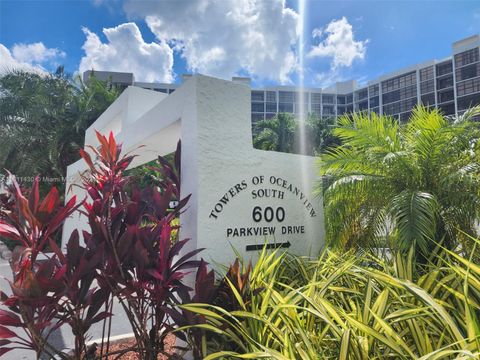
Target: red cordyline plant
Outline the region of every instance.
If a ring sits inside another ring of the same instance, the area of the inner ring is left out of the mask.
[[[8,197],[4,196],[0,212],[0,235],[17,242],[12,261],[13,280],[10,284],[12,295],[8,296],[2,291],[0,297],[7,310],[0,310],[0,356],[16,348],[31,349],[35,351],[38,359],[42,353],[51,357],[55,356],[66,359],[70,356],[53,346],[49,340],[51,334],[64,324],[69,323],[75,336],[75,354],[86,353],[85,335],[92,324],[102,319],[102,315],[96,317],[95,307],[91,306],[98,291],[90,286],[94,275],[95,263],[87,256],[83,258],[83,265],[76,264],[72,261],[67,264],[66,258],[74,258],[76,254],[81,252],[80,246],[73,246],[74,241],[69,243],[70,251],[63,255],[56,244],[55,238],[64,220],[78,208],[75,197],[71,199],[65,206],[61,206],[58,191],[54,188],[40,201],[38,177],[34,182],[27,198],[13,176],[12,183],[9,188]],[[54,250],[53,255],[46,252],[47,246]],[[79,290],[81,288],[89,290],[88,294]]]
[[[180,144],[178,145],[173,166],[160,157],[161,168],[157,169],[163,176],[163,182],[159,188],[155,187],[142,190],[133,190],[131,194],[127,194],[126,188],[129,178],[124,176],[124,172],[133,159],[132,155],[120,158],[121,147],[117,145],[111,134],[109,138],[96,134],[101,145],[98,150],[91,148],[99,161],[95,165],[88,153],[82,152],[82,156],[90,168],[90,172],[83,179],[83,185],[89,194],[91,201],[86,202],[85,210],[91,230],[89,234],[85,233],[84,238],[88,247],[105,246],[105,255],[98,279],[102,287],[109,288],[113,296],[117,298],[125,310],[137,340],[137,349],[143,359],[156,359],[159,354],[163,353],[163,346],[167,325],[173,320],[168,317],[168,309],[176,304],[179,293],[190,290],[184,280],[186,274],[196,270],[200,262],[191,259],[202,250],[198,249],[181,256],[179,254],[188,240],[181,240],[174,242],[171,233],[174,228],[172,221],[177,218],[185,208],[189,197],[180,198]],[[179,200],[174,208],[170,207],[172,200]]]
[[[213,270],[208,271],[206,262],[201,261],[196,275],[195,284],[195,291],[193,295],[186,289],[181,289],[178,291],[177,306],[172,307],[167,309],[167,312],[172,319],[174,324],[178,327],[177,331],[172,325],[167,325],[168,330],[175,332],[176,336],[185,342],[192,351],[192,355],[195,360],[203,360],[207,354],[207,332],[200,326],[206,324],[205,317],[201,314],[195,313],[182,308],[181,305],[191,303],[212,304],[216,298],[218,291],[218,287],[215,283],[215,275]],[[186,331],[178,331],[178,330],[186,329]]]
[[[123,174],[135,156],[121,156],[121,145],[117,144],[112,134],[108,138],[97,132],[100,147],[90,149],[95,158],[82,149],[81,154],[89,169],[82,177],[82,186],[89,196],[78,206],[74,197],[64,206],[60,206],[58,194],[54,188],[41,202],[38,193],[38,180],[35,181],[28,199],[24,196],[15,181],[9,204],[0,210],[0,236],[14,240],[21,246],[13,260],[14,280],[11,284],[13,295],[1,294],[4,306],[10,309],[0,312],[0,355],[14,348],[27,348],[35,350],[38,358],[41,353],[62,358],[87,359],[101,358],[111,355],[108,342],[111,326],[111,311],[114,301],[119,301],[124,309],[136,338],[135,349],[142,359],[152,360],[162,353],[164,340],[168,330],[173,330],[175,320],[170,315],[178,304],[192,299],[187,295],[191,289],[185,283],[185,275],[197,271],[197,283],[212,283],[212,272],[207,273],[205,263],[193,259],[202,249],[179,255],[187,240],[174,241],[171,232],[176,228],[171,223],[185,209],[189,196],[180,198],[180,143],[177,150],[174,165],[160,157],[161,168],[157,169],[163,176],[161,187],[126,190],[130,178]],[[64,254],[55,243],[54,236],[66,218],[82,205],[81,211],[87,218],[89,231],[82,231],[83,246],[77,231],[73,231]],[[69,325],[75,337],[75,347],[67,354],[49,344],[49,336],[62,325]],[[88,331],[92,325],[103,320],[104,338],[99,350],[94,346],[87,347],[86,342]],[[23,328],[27,335],[23,338],[15,328]],[[53,252],[45,255],[47,244]],[[43,254],[46,260],[39,261],[38,254]],[[178,200],[175,207],[171,207],[172,200]]]

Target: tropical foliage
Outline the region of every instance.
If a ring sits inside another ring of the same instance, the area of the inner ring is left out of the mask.
[[[207,272],[205,263],[191,259],[202,250],[200,249],[178,255],[187,242],[171,235],[176,229],[174,222],[187,204],[189,196],[180,197],[180,148],[176,153],[173,164],[160,157],[157,172],[163,175],[161,186],[126,190],[130,179],[123,174],[135,156],[121,156],[121,145],[117,144],[111,133],[108,138],[97,133],[100,148],[89,148],[90,153],[81,150],[81,155],[90,170],[82,176],[82,185],[88,195],[87,199],[77,205],[74,197],[61,207],[58,192],[54,187],[42,201],[37,177],[27,197],[14,179],[12,187],[0,206],[0,235],[15,241],[18,245],[12,262],[13,280],[10,284],[11,296],[0,291],[0,298],[4,308],[0,312],[0,356],[16,348],[33,349],[39,359],[42,354],[62,359],[83,359],[106,358],[108,354],[113,303],[118,302],[123,308],[137,340],[133,349],[139,353],[142,359],[152,360],[162,353],[166,330],[175,328],[175,319],[170,315],[182,300],[187,301],[190,288],[185,283],[184,279],[188,272],[197,272],[197,293],[191,300],[202,301],[211,275]],[[55,236],[64,220],[80,207],[88,223],[88,230],[82,232],[82,243],[77,229],[72,233],[66,246],[66,253],[62,252],[55,242]],[[67,352],[51,343],[51,334],[60,327],[69,327],[75,338],[74,348]],[[103,321],[103,339],[101,344],[87,346],[88,333],[92,325]],[[172,200],[179,200],[176,206],[170,207]],[[188,318],[180,324],[191,324]],[[39,255],[47,260],[39,261]],[[97,349],[101,355],[95,357]]]
[[[261,149],[282,152],[292,152],[293,148],[297,124],[293,115],[288,113],[279,113],[272,118],[258,122],[255,127],[257,134],[254,139],[254,146]]]
[[[216,304],[189,304],[181,307],[202,317],[204,322],[194,327],[206,331],[205,340],[208,344],[203,359],[274,359],[283,360],[300,359],[304,360],[317,359],[363,360],[382,359],[478,359],[480,355],[480,268],[468,259],[440,247],[430,257],[430,268],[422,275],[418,275],[414,262],[414,248],[406,257],[399,255],[389,262],[367,255],[359,256],[353,252],[341,253],[326,251],[315,261],[278,253],[263,252],[253,269],[244,271],[242,277],[235,277],[238,281],[233,281],[228,276],[224,280],[234,305],[224,301]],[[479,246],[478,240],[471,239]]]
[[[333,133],[341,139],[342,145],[331,149],[320,158],[320,172],[328,184],[322,188],[325,207],[327,240],[330,245],[349,248],[388,247],[393,250],[407,251],[414,245],[419,256],[427,257],[439,242],[449,249],[460,247],[468,254],[472,253],[472,241],[466,234],[475,235],[480,212],[480,142],[480,127],[478,122],[469,121],[469,117],[480,111],[478,107],[468,115],[455,120],[447,119],[438,111],[418,107],[413,112],[409,122],[401,127],[396,120],[386,116],[354,114],[340,118]]]
[[[319,155],[325,152],[329,148],[338,146],[340,143],[340,139],[333,134],[333,130],[336,125],[335,117],[321,117],[310,113],[307,118],[305,126],[306,128],[305,132],[307,144],[307,151],[309,155]]]
[[[21,71],[14,71],[0,76],[0,144],[0,169],[8,169],[25,183],[31,184],[36,175],[40,176],[40,193],[47,193],[53,182],[60,189],[60,194],[64,193],[64,179],[67,166],[79,159],[79,149],[83,147],[85,131],[98,117],[119,95],[119,91],[92,77],[86,85],[78,78],[73,80],[60,67],[55,73],[43,75]]]
[[[254,146],[259,149],[282,152],[299,153],[306,152],[307,155],[315,155],[324,152],[328,147],[337,145],[340,140],[333,135],[332,130],[335,125],[335,119],[332,117],[321,117],[310,114],[306,117],[305,123],[301,123],[291,113],[280,113],[269,119],[263,120],[257,123],[254,128]],[[301,133],[305,139],[300,139]],[[305,143],[302,147],[301,142]]]

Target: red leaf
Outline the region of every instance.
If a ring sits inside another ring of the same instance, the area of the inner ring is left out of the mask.
[[[115,139],[112,131],[110,131],[108,143],[109,143],[109,150],[112,161],[116,161],[117,149],[117,147]]]
[[[4,325],[5,326],[12,326],[17,327],[22,326],[22,322],[19,316],[15,314],[12,312],[4,310],[0,310],[0,324]]]
[[[20,190],[20,189],[17,190],[16,199],[16,205],[18,208],[21,214],[29,225],[32,226],[38,225],[38,224],[35,217],[32,213],[30,209],[28,204],[28,200],[24,197]]]
[[[148,272],[147,273],[154,277],[155,278],[161,281],[165,280],[164,279],[164,278],[157,270],[151,269],[146,271]]]
[[[61,279],[65,274],[67,272],[68,268],[67,264],[64,264],[55,274],[54,279],[57,281]]]
[[[100,194],[97,189],[92,186],[88,186],[87,189],[87,191],[92,200],[95,200],[100,199]]]
[[[87,164],[90,169],[90,170],[94,171],[94,165],[92,160],[90,156],[87,152],[82,149],[79,150],[80,154],[80,155]]]
[[[12,348],[0,348],[0,356],[1,356],[10,351],[14,349]]]
[[[50,234],[52,234],[65,220],[68,217],[82,205],[82,203],[76,204],[76,196],[73,196],[64,207],[60,209],[57,213],[50,221],[49,228],[48,227],[49,233]]]
[[[92,325],[108,317],[112,316],[112,313],[108,312],[102,312],[100,313],[94,317],[89,321],[89,325]]]
[[[3,236],[10,239],[20,241],[20,235],[17,229],[9,224],[6,223],[0,220],[0,236]]]
[[[0,326],[0,339],[3,339],[12,338],[17,336],[14,332],[3,326]]]
[[[59,201],[59,195],[58,190],[54,187],[52,187],[50,191],[44,199],[41,204],[38,210],[43,213],[50,214],[58,207]]]
[[[105,136],[104,136],[99,132],[96,129],[96,135],[98,140],[100,144],[100,154],[104,161],[105,160],[110,161],[111,159],[109,151],[109,146],[108,141]]]
[[[73,267],[77,265],[79,261],[80,251],[79,239],[79,235],[78,230],[75,229],[71,234],[70,237],[69,241],[67,243],[66,252],[67,262],[69,267]]]
[[[62,264],[65,264],[66,260],[66,259],[63,253],[58,246],[54,240],[50,238],[49,241],[50,248],[52,249],[52,250],[57,256]]]
[[[30,192],[29,199],[29,205],[32,212],[36,212],[39,201],[39,177],[37,176],[34,181]]]

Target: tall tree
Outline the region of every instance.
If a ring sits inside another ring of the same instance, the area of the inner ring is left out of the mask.
[[[340,139],[333,134],[333,130],[336,125],[335,117],[323,117],[313,114],[309,114],[305,126],[305,132],[308,142],[308,146],[307,150],[309,155],[318,155],[325,152],[329,148],[340,145]]]
[[[293,114],[287,113],[280,113],[270,119],[264,120],[257,123],[254,129],[254,143],[255,147],[265,150],[299,153],[306,150],[306,155],[314,156],[323,152],[329,147],[338,145],[340,140],[333,135],[332,131],[335,125],[335,118],[331,117],[327,118],[322,118],[316,115],[309,114],[303,124],[296,119]],[[306,138],[300,139],[301,132]],[[306,146],[300,146],[304,140]]]
[[[288,113],[280,113],[269,119],[263,120],[257,123],[255,127],[257,134],[254,139],[254,146],[260,149],[282,152],[291,152],[293,148],[297,124],[293,115]]]
[[[86,84],[65,74],[61,66],[55,73],[44,75],[21,71],[13,71],[0,77],[0,169],[7,169],[21,178],[28,179],[38,175],[51,178],[65,177],[67,165],[79,159],[78,149],[83,148],[85,131],[114,100],[118,95],[118,91],[93,78]],[[54,184],[63,189],[62,182]],[[47,188],[52,184],[42,184]]]
[[[421,106],[413,111],[410,121],[402,127],[394,119],[384,116],[357,114],[340,118],[334,134],[341,139],[342,145],[332,149],[320,158],[320,174],[328,179],[328,185],[323,188],[327,229],[327,240],[331,245],[350,248],[384,246],[397,250],[406,250],[414,243],[420,257],[428,255],[437,242],[454,249],[463,240],[463,249],[468,249],[467,238],[463,233],[475,234],[480,212],[480,163],[478,139],[480,138],[479,123],[470,121],[471,116],[480,113],[479,106],[469,116],[452,121],[436,110],[429,111]]]

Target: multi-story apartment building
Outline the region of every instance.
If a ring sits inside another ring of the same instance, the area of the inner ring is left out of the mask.
[[[365,86],[358,86],[354,80],[338,83],[332,87],[323,89],[307,88],[302,98],[297,88],[273,87],[261,89],[252,89],[252,122],[272,117],[275,113],[282,112],[299,113],[303,105],[304,111],[322,116],[337,116],[354,111],[364,111],[393,116],[402,121],[408,120],[411,110],[416,104],[421,103],[428,107],[435,107],[441,109],[444,114],[449,115],[461,114],[468,108],[474,105],[480,104],[480,34],[455,42],[452,46],[452,56],[441,60],[432,60],[397,71],[368,82]],[[304,99],[304,103],[300,104],[300,99]]]
[[[252,89],[251,104],[252,123],[273,117],[276,113],[283,112],[298,114],[303,107],[305,113],[311,113],[323,117],[336,117],[346,113],[358,111],[388,115],[396,118],[401,122],[407,121],[414,106],[421,103],[430,108],[438,108],[446,115],[459,115],[472,106],[480,104],[480,35],[475,35],[453,43],[451,56],[441,60],[430,60],[380,77],[362,86],[358,86],[355,80],[340,82],[329,88],[306,88],[301,90],[295,87],[278,86]],[[109,78],[114,83],[125,86],[125,74],[130,75],[130,84],[170,94],[177,86],[173,84],[139,83],[134,81],[133,74],[101,72],[95,72],[100,79]],[[250,84],[249,78],[233,78],[232,80]],[[86,72],[83,78],[87,80],[90,72]]]

